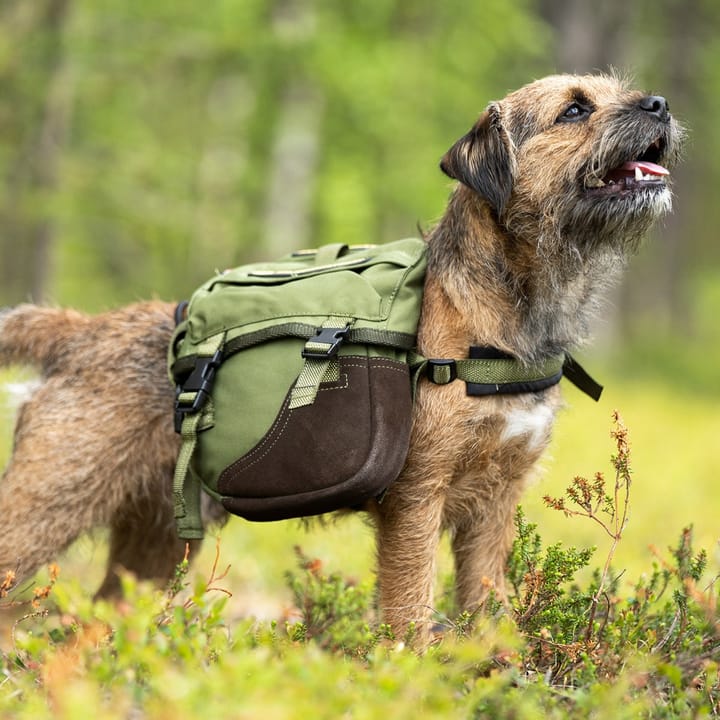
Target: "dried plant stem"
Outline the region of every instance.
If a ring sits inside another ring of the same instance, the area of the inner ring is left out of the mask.
[[[612,561],[626,525],[629,507],[629,494],[631,482],[628,433],[617,410],[612,413],[615,427],[611,434],[616,443],[617,453],[612,460],[616,473],[612,506],[611,520],[613,525],[612,532],[606,525],[605,529],[613,539],[601,574],[597,590],[591,601],[589,617],[586,633],[586,640],[590,640],[593,633],[594,623],[600,598],[604,593],[607,579]],[[618,508],[622,502],[622,512],[618,514]]]
[[[232,593],[228,589],[213,585],[218,581],[224,580],[228,574],[231,566],[228,564],[224,571],[220,575],[216,575],[220,556],[220,539],[218,535],[216,542],[215,556],[210,576],[208,580],[206,591],[218,591],[225,594],[229,597],[232,597]]]

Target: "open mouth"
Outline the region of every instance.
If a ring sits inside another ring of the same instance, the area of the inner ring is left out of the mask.
[[[591,176],[586,179],[585,188],[588,192],[608,194],[639,190],[645,188],[663,188],[666,184],[666,179],[670,174],[669,170],[657,163],[664,156],[665,143],[660,137],[634,160],[627,161],[611,170],[603,177]]]

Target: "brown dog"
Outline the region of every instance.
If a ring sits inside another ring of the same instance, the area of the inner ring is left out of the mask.
[[[463,358],[471,345],[492,346],[529,364],[560,354],[584,339],[601,290],[617,272],[653,221],[672,206],[665,165],[676,160],[682,135],[663,98],[629,90],[620,80],[603,76],[554,76],[534,83],[489,106],[472,129],[449,150],[440,167],[459,183],[439,224],[428,237],[428,267],[418,348],[425,357]],[[179,442],[172,426],[173,391],[165,375],[166,350],[173,327],[173,305],[150,301],[91,318],[76,312],[25,305],[0,315],[0,361],[38,364],[43,383],[19,412],[13,454],[0,486],[0,513],[5,525],[0,541],[0,569],[14,569],[21,578],[53,558],[83,531],[100,525],[112,528],[108,574],[99,592],[105,596],[118,591],[118,566],[145,578],[168,579],[185,550],[174,530],[171,483]],[[505,561],[512,535],[514,509],[529,474],[546,447],[560,395],[557,386],[542,391],[480,398],[468,396],[460,380],[442,386],[423,381],[418,388],[410,453],[404,471],[380,505],[369,507],[377,526],[381,615],[401,635],[410,622],[417,623],[422,643],[427,639],[437,545],[443,529],[450,532],[456,565],[458,607],[471,610],[484,600],[490,586],[502,593]],[[224,513],[207,500],[208,519],[220,519]]]

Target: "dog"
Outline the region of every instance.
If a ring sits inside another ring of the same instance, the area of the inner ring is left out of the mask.
[[[443,216],[426,237],[428,265],[418,337],[418,351],[428,358],[464,358],[470,346],[489,346],[532,365],[584,342],[601,295],[654,221],[672,208],[668,167],[677,162],[684,133],[662,97],[633,90],[618,77],[558,75],[536,81],[492,104],[442,158],[441,169],[457,182]],[[109,567],[98,593],[103,598],[119,594],[118,568],[163,582],[169,579],[186,548],[175,532],[171,486],[180,440],[173,430],[173,390],[166,377],[166,352],[174,326],[174,303],[142,302],[93,317],[68,309],[21,305],[0,314],[0,363],[29,363],[39,367],[42,383],[19,410],[12,454],[0,484],[0,516],[5,521],[0,543],[0,570],[13,570],[19,580],[51,560],[84,531],[100,526],[110,527]],[[377,529],[379,612],[399,638],[413,625],[419,646],[430,640],[435,556],[442,532],[450,533],[455,563],[457,608],[471,611],[483,604],[491,590],[503,597],[505,565],[513,533],[513,516],[519,497],[549,441],[553,420],[561,401],[557,384],[542,391],[483,397],[469,397],[461,381],[438,386],[422,379],[417,390],[410,447],[405,467],[380,504],[374,501],[366,507]],[[224,510],[205,497],[205,521],[223,522]]]

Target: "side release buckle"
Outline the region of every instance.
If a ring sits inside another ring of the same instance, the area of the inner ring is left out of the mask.
[[[337,354],[340,347],[345,340],[350,329],[349,325],[341,328],[321,327],[318,328],[315,335],[310,338],[301,353],[302,357],[308,359],[324,360],[332,357]]]
[[[197,412],[202,409],[210,396],[216,373],[222,362],[222,350],[218,349],[212,356],[202,356],[196,358],[194,367],[191,373],[183,383],[177,385],[176,392],[174,422],[175,431],[180,434],[185,416]]]

